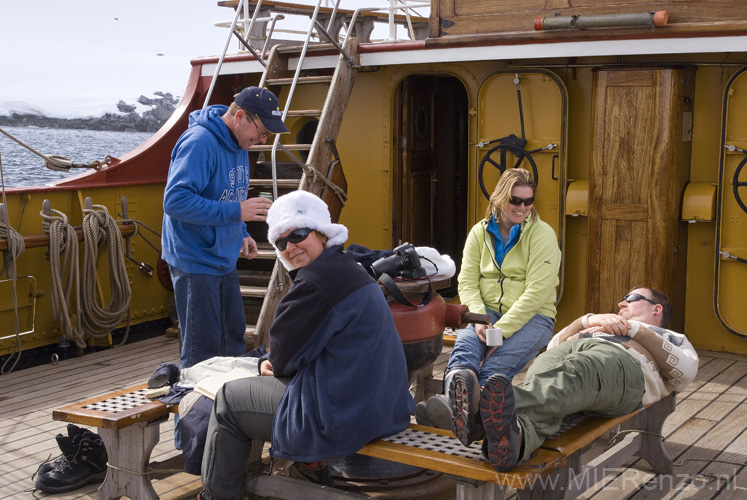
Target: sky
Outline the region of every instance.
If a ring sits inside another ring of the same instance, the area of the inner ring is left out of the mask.
[[[190,60],[199,56],[219,55],[225,45],[228,29],[214,26],[215,22],[233,20],[234,9],[218,6],[216,0],[0,0],[0,115],[8,114],[8,110],[30,108],[48,116],[70,118],[100,115],[107,111],[115,111],[119,100],[133,105],[140,95],[152,96],[155,91],[168,92],[180,97],[185,90],[190,69]],[[230,50],[235,52],[237,42],[233,40]]]

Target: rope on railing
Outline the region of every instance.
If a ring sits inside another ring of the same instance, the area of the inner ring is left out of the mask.
[[[43,218],[42,225],[45,233],[49,234],[49,254],[51,285],[51,298],[53,313],[53,319],[60,324],[64,338],[75,342],[79,349],[84,349],[86,345],[84,334],[80,328],[80,324],[73,326],[70,310],[71,294],[73,294],[74,303],[80,311],[80,281],[78,247],[77,236],[74,229],[68,222],[67,216],[58,210],[50,209],[49,214],[42,210],[39,215]]]
[[[131,290],[124,259],[125,257],[120,230],[105,205],[94,205],[90,208],[84,209],[83,230],[84,253],[81,310],[79,314],[79,324],[86,334],[95,337],[102,337],[108,334],[126,318],[127,326],[121,345],[126,342],[130,327],[130,308]],[[107,305],[100,305],[96,297],[97,289],[97,260],[100,247],[105,245],[108,249],[109,278],[111,297]]]

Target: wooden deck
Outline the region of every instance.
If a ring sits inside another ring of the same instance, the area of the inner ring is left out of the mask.
[[[675,473],[672,477],[653,474],[646,462],[634,461],[619,469],[613,469],[593,487],[579,498],[600,500],[685,498],[692,499],[747,499],[747,413],[743,410],[747,395],[747,357],[701,352],[700,372],[689,390],[679,395],[677,409],[664,426],[665,446],[675,461]],[[14,372],[0,377],[0,499],[54,498],[59,499],[97,499],[97,484],[91,484],[71,493],[50,495],[33,490],[32,475],[43,460],[59,455],[54,436],[66,432],[65,423],[52,421],[52,409],[86,398],[146,381],[160,363],[166,361],[177,362],[178,348],[176,339],[158,337],[129,345],[51,364]],[[200,489],[200,477],[182,473],[154,482],[155,489],[164,500],[194,498]],[[178,460],[179,454],[173,447],[173,419],[162,425],[161,441],[153,453],[153,459],[164,463],[164,468]],[[440,375],[448,355],[448,347],[437,363],[435,372]]]

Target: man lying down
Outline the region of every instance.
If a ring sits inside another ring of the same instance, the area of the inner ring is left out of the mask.
[[[648,287],[635,287],[620,301],[618,314],[588,314],[577,319],[552,338],[546,351],[534,359],[521,386],[513,386],[509,378],[501,374],[492,375],[481,389],[474,371],[462,369],[452,377],[449,390],[453,413],[452,430],[464,445],[483,439],[483,454],[497,471],[507,471],[530,457],[546,439],[557,432],[564,417],[575,412],[608,417],[622,416],[654,403],[673,391],[683,391],[696,376],[698,365],[698,355],[685,335],[666,329],[672,317],[672,307],[667,295]]]

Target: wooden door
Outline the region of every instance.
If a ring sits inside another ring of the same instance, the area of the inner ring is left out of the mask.
[[[673,68],[657,69],[627,69],[597,70],[595,77],[593,100],[593,124],[590,175],[587,284],[587,310],[593,312],[616,312],[619,300],[632,286],[645,285],[658,289],[670,296],[674,306],[674,320],[671,327],[682,330],[684,314],[686,227],[680,220],[681,199],[688,177],[691,146],[687,113],[691,113],[693,73],[689,70]]]
[[[418,246],[429,246],[452,257],[458,269],[467,232],[467,131],[468,101],[466,91],[462,83],[454,77],[441,75],[412,75],[403,80],[396,94],[395,154],[393,216],[393,247],[405,242]]]
[[[401,186],[400,209],[395,214],[396,226],[399,230],[400,235],[399,239],[418,245],[433,246],[433,237],[435,222],[433,217],[435,172],[434,149],[435,142],[434,127],[435,94],[432,76],[417,75],[406,78],[401,87],[403,101],[400,146],[402,173],[400,177]]]

